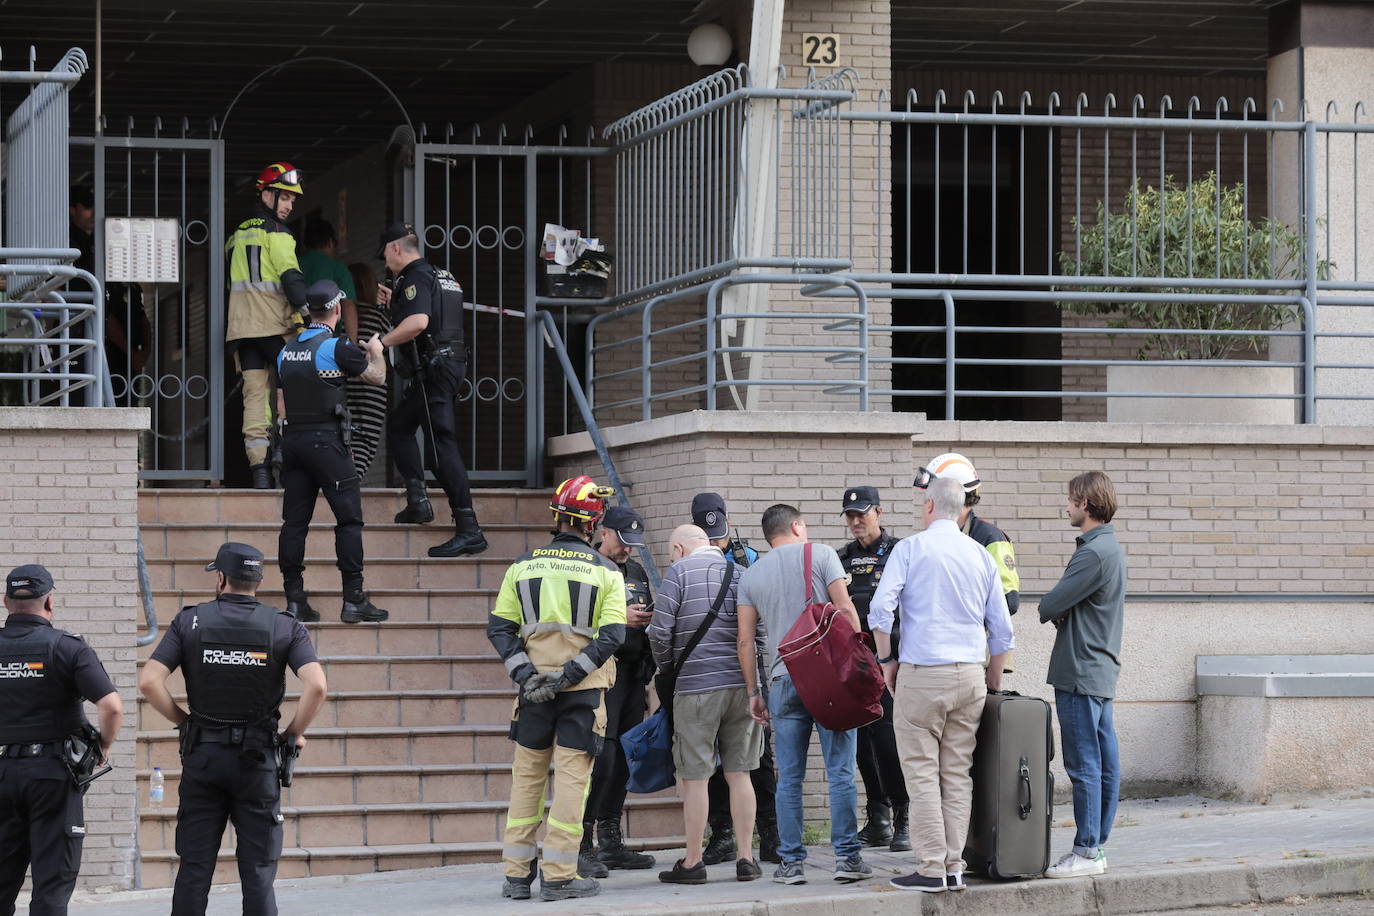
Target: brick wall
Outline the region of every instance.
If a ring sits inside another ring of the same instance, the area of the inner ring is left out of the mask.
[[[838,518],[840,491],[848,484],[870,482],[882,490],[891,529],[903,536],[915,530],[910,480],[915,467],[944,451],[957,450],[971,458],[985,482],[979,514],[1005,528],[1015,543],[1023,593],[1044,593],[1058,580],[1074,544],[1062,511],[1067,480],[1084,469],[1101,468],[1113,478],[1122,504],[1115,524],[1129,558],[1128,612],[1118,713],[1127,791],[1145,793],[1196,787],[1198,729],[1192,667],[1198,654],[1374,653],[1374,633],[1367,624],[1374,581],[1374,429],[1338,427],[1059,423],[925,422],[917,414],[696,413],[606,430],[606,438],[633,505],[646,517],[652,545],[662,563],[670,529],[685,519],[692,494],[708,488],[722,493],[741,532],[762,548],[757,517],[773,502],[792,502],[806,513],[814,539],[839,546],[846,538]],[[1016,620],[1018,646],[1010,688],[1053,699],[1043,680],[1054,633],[1036,623],[1034,598],[1026,599]],[[602,472],[584,437],[565,437],[551,442],[551,460],[561,475]],[[814,752],[806,789],[809,822],[825,822],[823,768]]]
[[[136,682],[134,645],[140,618],[136,574],[138,436],[149,424],[147,409],[0,408],[0,507],[7,522],[0,534],[0,552],[6,569],[25,563],[41,562],[53,573],[56,584],[54,626],[82,635],[96,651],[125,702],[125,726],[110,755],[115,770],[95,783],[85,798],[86,834],[80,880],[83,887],[131,888],[134,880]],[[86,711],[95,720],[93,706]]]

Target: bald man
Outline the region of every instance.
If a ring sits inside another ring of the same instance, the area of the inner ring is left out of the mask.
[[[758,767],[763,743],[762,726],[752,719],[737,650],[738,626],[736,595],[740,570],[708,539],[705,531],[695,525],[682,525],[673,532],[670,543],[671,566],[665,574],[647,633],[660,670],[677,670],[672,705],[674,763],[683,794],[687,849],[685,856],[659,875],[660,881],[672,884],[701,884],[707,880],[702,847],[708,811],[707,782],[715,770],[717,747],[729,790],[733,828],[738,841],[737,880],[749,881],[763,874],[751,847],[757,801],[749,773]],[[683,651],[700,628],[704,634],[685,660]]]

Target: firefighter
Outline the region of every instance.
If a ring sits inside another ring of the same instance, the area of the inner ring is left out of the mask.
[[[284,416],[281,438],[283,502],[278,554],[287,600],[287,613],[306,623],[320,620],[319,612],[310,607],[303,580],[306,539],[318,496],[322,492],[335,518],[335,555],[342,579],[343,623],[384,622],[389,613],[373,605],[363,588],[363,517],[360,482],[349,445],[350,420],[346,406],[346,377],[356,377],[376,386],[385,384],[383,349],[377,334],[361,348],[346,337],[334,336],[345,295],[335,282],[325,279],[312,284],[307,293],[310,325],[280,352],[277,375],[283,392]]]
[[[512,772],[511,798],[503,842],[504,878],[502,896],[529,900],[537,869],[541,879],[540,898],[545,901],[594,896],[601,890],[597,880],[578,874],[585,802],[593,763],[601,751],[606,723],[604,694],[616,681],[615,653],[626,637],[626,595],[624,578],[618,568],[589,544],[612,491],[583,475],[562,482],[549,502],[555,521],[554,540],[518,559],[506,572],[486,633],[519,689],[509,736],[516,742]],[[549,766],[553,765],[554,790],[540,870],[536,833],[543,821]]]
[[[243,912],[271,916],[278,913],[273,887],[283,838],[278,757],[284,747],[293,753],[306,746],[305,731],[326,701],[326,677],[304,625],[283,612],[259,602],[255,595],[263,576],[264,554],[249,545],[231,542],[222,545],[207,570],[217,572],[217,599],[181,610],[139,675],[139,688],[154,709],[178,728],[182,763],[175,845],[180,860],[172,900],[172,916],[204,916],[226,822],[234,823]],[[288,667],[295,673],[303,688],[291,722],[279,736],[277,730]],[[167,679],[179,666],[183,670],[189,711],[177,703],[167,688]]]
[[[244,445],[254,488],[267,489],[274,485],[269,464],[270,432],[273,426],[273,371],[278,356],[306,304],[306,283],[297,263],[295,239],[285,223],[303,192],[299,171],[287,161],[268,164],[255,183],[259,202],[251,216],[240,223],[227,244],[230,290],[227,313],[226,337],[242,379]]]
[[[380,254],[396,277],[390,289],[378,286],[379,305],[390,305],[394,327],[381,338],[384,346],[400,348],[396,368],[404,381],[398,402],[387,418],[387,447],[407,489],[407,506],[395,516],[395,523],[426,524],[434,519],[433,509],[426,495],[425,472],[416,440],[416,431],[422,429],[431,465],[446,495],[455,525],[454,537],[427,550],[430,557],[455,557],[483,552],[488,545],[475,516],[468,474],[459,453],[455,427],[454,408],[466,369],[466,352],[463,336],[463,290],[451,273],[434,267],[421,256],[418,239],[411,225],[397,222],[382,232]]]
[[[970,460],[959,453],[945,453],[933,458],[929,464],[918,471],[914,483],[915,487],[924,490],[932,479],[939,477],[951,477],[961,484],[965,493],[965,505],[958,520],[961,530],[987,549],[996,564],[1009,612],[1014,616],[1019,608],[1019,575],[1016,565],[1013,545],[1006,533],[996,526],[976,516],[972,508],[980,503],[980,480]],[[1004,664],[1004,673],[1013,673],[1013,653],[1007,652]]]
[[[53,578],[45,567],[35,564],[17,567],[7,576],[4,601],[8,616],[0,633],[0,698],[5,711],[0,723],[0,913],[12,914],[26,873],[32,864],[31,914],[65,914],[76,883],[86,829],[82,801],[84,790],[70,766],[70,741],[84,732],[98,740],[100,763],[105,761],[123,718],[122,701],[96,654],[80,637],[53,627]],[[82,697],[95,703],[99,714],[98,734],[84,719]]]

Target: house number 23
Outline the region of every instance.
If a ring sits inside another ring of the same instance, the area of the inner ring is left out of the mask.
[[[839,62],[839,37],[835,34],[821,34],[811,33],[802,35],[803,50],[802,61],[805,66],[837,66]]]

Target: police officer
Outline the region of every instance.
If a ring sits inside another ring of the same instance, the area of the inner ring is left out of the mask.
[[[858,729],[856,762],[865,787],[868,821],[858,836],[866,846],[888,846],[893,851],[910,851],[909,801],[894,732],[892,695],[885,691],[882,698],[882,719]],[[848,580],[848,590],[865,632],[870,632],[867,617],[870,603],[889,557],[899,540],[880,525],[883,512],[877,488],[866,486],[850,486],[843,495],[842,512],[847,527],[853,538],[838,552]]]
[[[711,544],[717,547],[738,566],[746,568],[758,560],[759,554],[732,530],[724,498],[714,492],[702,492],[694,496],[691,505],[691,520],[706,533]],[[776,776],[770,729],[765,729],[763,749],[758,767],[750,773],[757,801],[756,823],[759,836],[759,859],[766,862],[779,863],[775,797],[776,791]],[[736,860],[736,845],[731,814],[729,789],[722,768],[718,766],[708,782],[708,822],[710,838],[703,851],[703,863],[711,865]]]
[[[1019,608],[1019,579],[1012,542],[1002,529],[976,516],[972,508],[981,502],[980,489],[982,482],[970,460],[960,453],[943,453],[918,471],[914,484],[916,488],[924,490],[935,477],[951,477],[960,483],[965,493],[965,505],[957,522],[963,532],[985,547],[995,562],[1010,615],[1014,615]],[[1013,653],[1007,652],[1004,663],[1004,673],[1013,673]]]
[[[278,609],[261,604],[254,595],[263,576],[264,554],[247,544],[225,543],[206,569],[217,573],[217,599],[181,610],[139,675],[139,689],[155,709],[181,732],[182,775],[180,779],[175,848],[180,860],[172,901],[172,916],[204,915],[225,824],[232,819],[237,835],[236,855],[245,913],[275,916],[277,909],[273,887],[283,836],[277,751],[305,746],[304,732],[326,701],[326,678],[304,625]],[[293,719],[279,738],[277,728],[288,665],[303,685]],[[183,668],[189,711],[177,704],[168,690],[166,680],[178,666]]]
[[[278,356],[278,376],[283,393],[285,411],[282,436],[282,482],[284,489],[278,555],[287,601],[287,612],[302,621],[318,621],[321,615],[310,606],[303,582],[305,544],[318,493],[322,491],[336,519],[335,550],[342,581],[343,604],[341,618],[346,623],[381,622],[389,613],[373,605],[363,589],[363,521],[360,482],[349,446],[346,378],[359,377],[375,386],[385,384],[385,366],[380,338],[375,334],[363,350],[346,337],[334,337],[344,294],[333,280],[320,280],[307,290],[310,324]]]
[[[5,710],[0,720],[0,913],[12,914],[26,873],[32,863],[32,893],[29,914],[65,914],[78,876],[85,829],[81,792],[67,763],[67,739],[88,729],[82,705],[83,698],[96,703],[99,725],[99,755],[103,764],[123,720],[122,701],[94,651],[80,637],[53,627],[53,577],[41,564],[16,567],[7,577],[4,603],[9,615],[0,633],[0,702]]]
[[[519,690],[509,735],[516,743],[512,772],[511,798],[503,841],[503,897],[529,899],[540,856],[535,837],[542,821],[550,763],[554,771],[554,789],[543,853],[540,898],[546,901],[592,896],[600,892],[597,880],[580,875],[579,860],[585,801],[593,763],[601,751],[606,724],[604,694],[616,681],[614,654],[626,637],[626,594],[624,578],[615,565],[592,548],[589,541],[605,510],[605,498],[613,493],[583,474],[561,483],[550,501],[557,531],[552,542],[523,556],[507,569],[486,633]]]
[[[416,429],[423,429],[430,462],[448,499],[455,523],[455,536],[427,551],[430,557],[454,557],[482,552],[488,547],[473,510],[468,474],[460,456],[455,431],[454,408],[467,365],[462,326],[464,292],[450,272],[433,267],[420,254],[418,240],[411,225],[399,223],[390,225],[381,235],[382,253],[395,279],[390,289],[379,287],[379,304],[390,304],[394,327],[382,339],[384,346],[401,348],[396,364],[400,375],[405,379],[398,403],[388,417],[388,450],[405,482],[408,506],[395,516],[396,523],[429,523],[435,515],[426,494],[424,466],[415,440]]]
[[[295,239],[285,221],[290,217],[296,200],[304,194],[299,171],[288,162],[274,162],[262,170],[255,184],[259,199],[252,215],[238,226],[227,244],[230,291],[227,310],[226,339],[232,349],[243,383],[242,433],[254,488],[264,489],[272,487],[272,474],[268,461],[274,404],[271,371],[287,336],[299,320],[295,314],[306,307],[306,283],[297,263]]]
[[[656,670],[644,629],[652,618],[653,600],[648,576],[641,564],[630,557],[633,549],[646,546],[644,520],[630,508],[614,506],[607,508],[599,527],[601,538],[597,551],[615,564],[626,580],[626,640],[616,652],[616,679],[605,695],[606,717],[605,742],[592,773],[580,856],[596,860],[582,870],[597,878],[605,875],[598,869],[648,869],[656,863],[654,857],[625,847],[621,825],[629,772],[619,736],[644,720],[647,709],[646,688]],[[600,844],[593,848],[593,826]]]

